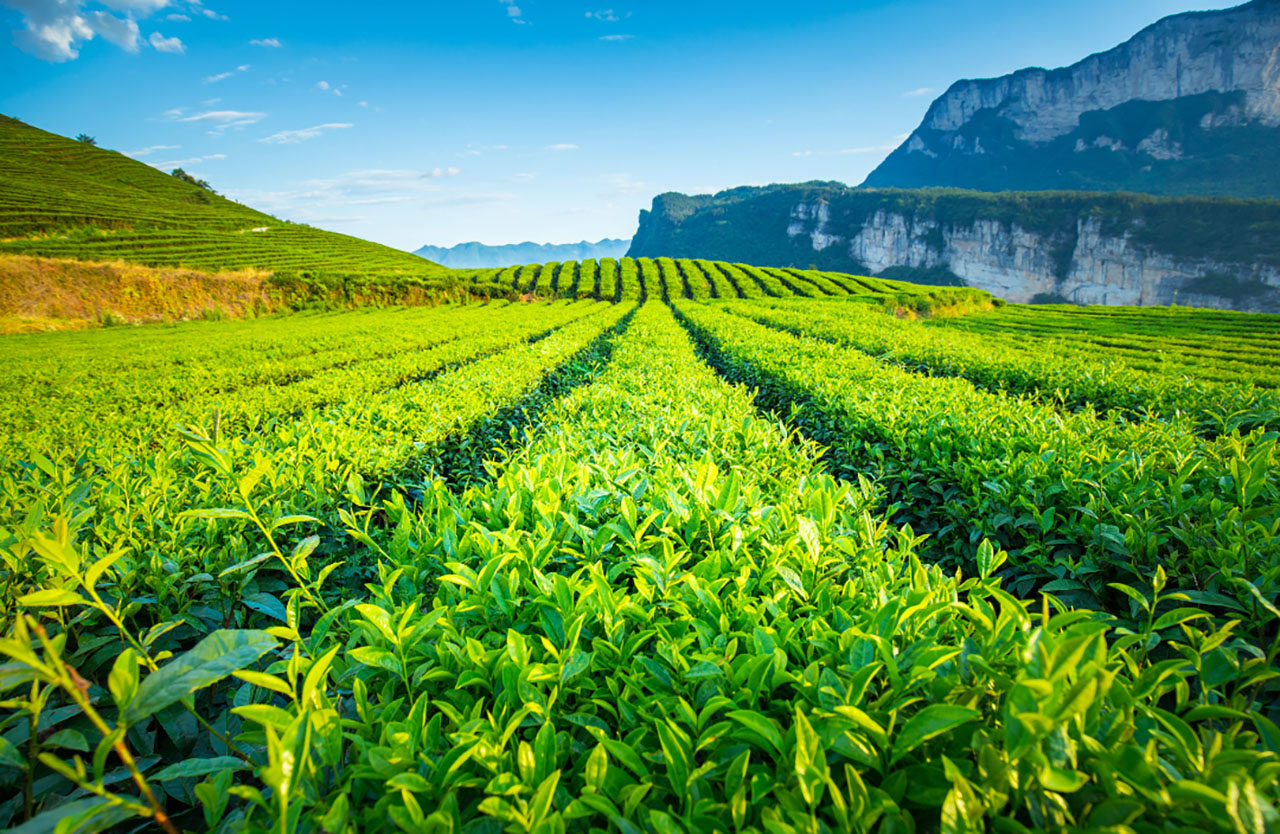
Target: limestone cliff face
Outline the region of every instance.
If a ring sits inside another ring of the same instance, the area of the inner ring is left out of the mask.
[[[712,195],[663,194],[655,198],[651,210],[641,212],[639,226],[628,254],[634,257],[691,257],[781,267],[806,267],[937,284],[967,284],[1016,302],[1054,298],[1089,304],[1162,305],[1173,303],[1280,313],[1280,200],[1251,200],[1205,197],[1170,197],[1104,192],[1005,192],[997,194],[951,189],[864,189],[827,182],[735,188]]]
[[[1103,220],[1096,216],[1079,216],[1073,228],[1059,232],[1031,231],[1014,222],[980,218],[963,225],[944,225],[934,218],[878,209],[844,236],[831,227],[831,212],[827,205],[799,203],[791,210],[787,232],[789,238],[807,242],[815,253],[833,249],[874,275],[890,270],[948,271],[965,283],[1017,303],[1050,296],[1082,304],[1140,305],[1184,305],[1260,311],[1280,311],[1280,269],[1251,263],[1169,255],[1135,240],[1133,230],[1105,231]]]
[[[922,126],[939,131],[956,131],[981,110],[990,110],[1015,125],[1017,138],[1040,143],[1074,131],[1085,112],[1110,109],[1131,100],[1163,101],[1210,92],[1245,92],[1244,117],[1271,126],[1280,125],[1280,3],[1267,0],[1220,11],[1175,15],[1153,24],[1124,44],[1059,70],[1027,69],[997,79],[958,81],[930,107]]]
[[[1122,45],[1059,69],[1028,68],[1000,78],[958,81],[931,105],[918,129],[867,179],[866,185],[908,187],[943,185],[998,190],[1073,188],[1134,190],[1166,194],[1235,194],[1243,196],[1277,196],[1280,183],[1271,178],[1243,177],[1228,168],[1246,155],[1255,164],[1276,164],[1280,154],[1280,0],[1256,0],[1230,9],[1173,15],[1150,26]]]

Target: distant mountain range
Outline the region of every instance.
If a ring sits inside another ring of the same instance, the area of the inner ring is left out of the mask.
[[[993,191],[1063,189],[1102,191],[1124,190],[1166,195],[1280,196],[1280,0],[1257,0],[1225,10],[1178,14],[1160,20],[1117,47],[1059,69],[1028,68],[1000,78],[958,81],[931,105],[921,125],[864,181],[866,186],[908,188],[946,186]]]
[[[541,244],[526,242],[517,244],[487,245],[477,242],[462,243],[451,247],[424,246],[413,253],[450,268],[488,268],[558,261],[568,261],[604,258],[618,258],[624,256],[631,243],[629,239],[606,239],[592,243],[587,241],[563,244]]]

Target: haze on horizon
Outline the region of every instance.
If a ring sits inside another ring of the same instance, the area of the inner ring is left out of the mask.
[[[424,244],[554,242],[631,237],[638,213],[660,191],[711,192],[738,185],[822,179],[858,183],[918,124],[930,101],[958,78],[998,76],[1025,66],[1061,66],[1120,43],[1163,15],[1235,4],[1151,0],[1028,5],[1014,0],[819,2],[588,3],[541,0],[493,0],[367,5],[356,15],[346,3],[258,4],[235,0],[0,0],[0,23],[7,34],[0,49],[0,111],[56,133],[94,135],[100,144],[162,168],[184,167],[230,197],[278,216],[412,250]]]

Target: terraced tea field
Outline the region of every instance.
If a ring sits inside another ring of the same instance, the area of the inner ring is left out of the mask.
[[[1280,318],[1200,311],[994,307],[985,296],[833,274],[697,261],[625,259],[461,272],[457,280],[529,299],[0,338],[0,654],[0,823],[23,831],[84,830],[403,832],[1268,831],[1280,823],[1280,609]]]

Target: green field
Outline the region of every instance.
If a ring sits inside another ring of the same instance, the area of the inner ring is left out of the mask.
[[[453,278],[498,301],[12,336],[0,338],[0,655],[0,823],[26,831],[133,829],[151,819],[183,831],[433,832],[1270,831],[1280,824],[1280,467],[1280,317],[1195,311],[993,306],[986,295],[835,274],[644,257],[465,271]]]
[[[151,266],[177,266],[215,270],[231,270],[251,267],[275,271],[278,275],[376,280],[427,280],[444,272],[443,267],[405,252],[363,240],[280,220],[175,178],[114,151],[97,148],[0,116],[0,253],[94,260],[122,259]]]

